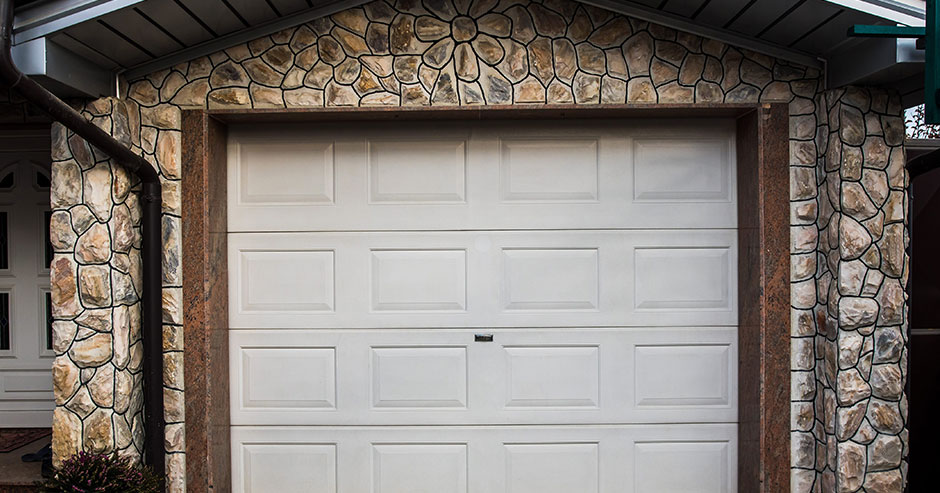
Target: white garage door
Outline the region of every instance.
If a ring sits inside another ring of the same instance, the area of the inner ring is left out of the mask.
[[[736,210],[733,122],[718,120],[656,121],[439,122],[232,128],[229,140],[229,233],[232,456],[234,490],[255,492],[428,493],[554,493],[727,492],[736,490],[737,379]]]

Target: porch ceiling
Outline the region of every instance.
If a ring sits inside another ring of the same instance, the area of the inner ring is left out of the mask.
[[[203,55],[365,2],[360,0],[45,0],[27,4],[17,10],[14,42],[21,44],[43,37],[108,72],[121,73],[130,79]],[[775,0],[582,0],[587,3],[691,32],[807,65],[820,67],[836,58],[852,57],[853,46],[869,52],[872,48],[846,36],[847,28],[854,24],[923,24],[923,10],[915,0]],[[891,64],[892,71],[876,82],[889,84],[909,77],[920,70],[919,66],[899,72],[890,62],[918,62],[916,52],[911,60],[901,59],[902,45],[892,40],[878,40],[879,45],[892,44],[886,52],[899,55],[870,68],[863,68],[850,82],[864,81]],[[856,64],[873,63],[862,57],[854,60]]]

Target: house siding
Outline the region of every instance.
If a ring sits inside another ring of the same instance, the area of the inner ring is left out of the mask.
[[[164,182],[164,332],[168,467],[172,491],[185,491],[185,476],[180,273],[180,109],[193,108],[411,107],[570,103],[588,105],[635,103],[788,103],[790,116],[791,332],[791,491],[854,491],[859,484],[872,491],[900,491],[906,472],[906,362],[907,202],[900,100],[896,94],[865,88],[823,90],[821,72],[729,45],[566,0],[492,2],[374,2],[159,71],[127,85],[127,99],[88,102],[86,115],[142,152],[161,172]],[[107,330],[89,332],[83,316],[101,307],[84,304],[84,250],[81,237],[94,229],[81,224],[83,211],[98,200],[94,192],[114,186],[122,172],[96,153],[88,166],[80,164],[81,141],[58,128],[54,141],[53,187],[54,237],[61,237],[53,267],[53,292],[56,299],[56,416],[55,451],[57,460],[78,449],[139,453],[141,427],[135,425],[141,399],[139,373],[131,368],[131,399],[137,407],[123,413],[92,399],[91,412],[75,411],[91,383],[84,363],[86,341],[100,333],[120,334],[115,312],[139,313],[136,302],[100,302],[112,315]],[[118,353],[139,351],[139,317],[129,317],[128,336],[109,338],[110,356],[91,365],[115,370],[114,382],[125,377],[114,361]],[[139,288],[139,270],[122,268],[123,257],[139,258],[139,250],[119,251],[112,240],[112,255],[98,264],[113,274],[95,277],[113,292],[126,272]],[[135,245],[139,245],[139,210],[132,192],[125,198],[112,194],[99,208],[131,211]],[[94,428],[88,420],[104,413],[116,424]],[[92,214],[92,224],[111,224],[113,213],[105,218]],[[866,247],[861,253],[847,247],[850,240]]]

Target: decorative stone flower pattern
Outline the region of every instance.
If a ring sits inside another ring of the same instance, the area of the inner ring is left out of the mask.
[[[130,85],[129,97],[147,108],[163,103],[203,107],[251,106],[256,107],[461,105],[531,103],[723,102],[791,101],[795,94],[811,105],[818,86],[819,72],[727,45],[568,0],[398,0],[390,3],[380,0],[292,28],[157,73]]]

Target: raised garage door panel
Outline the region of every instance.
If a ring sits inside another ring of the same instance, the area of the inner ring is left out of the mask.
[[[737,437],[737,232],[733,122],[721,120],[563,121],[412,122],[232,127],[229,138],[229,340],[233,486],[237,492],[394,493],[561,493],[736,492]]]
[[[404,330],[398,329],[339,331],[256,330],[236,331],[230,335],[231,380],[232,422],[237,425],[400,424],[520,424],[736,422],[736,331],[732,328],[691,327],[685,328],[589,329],[507,329],[484,332],[493,336],[493,342],[473,342],[480,330]]]
[[[631,124],[615,121],[432,123],[409,122],[397,129],[377,124],[263,127],[233,127],[229,135],[229,231],[313,231],[634,228],[736,228],[734,136],[732,124],[723,120],[691,120],[681,122],[649,120]]]
[[[230,323],[232,328],[486,327],[736,325],[736,233],[732,230],[637,231],[296,233],[230,234]]]
[[[234,427],[232,435],[233,484],[235,491],[258,493],[271,491],[329,493],[410,493],[421,492],[448,493],[645,493],[674,492],[725,493],[737,491],[735,473],[737,467],[736,424],[676,425],[608,426],[448,427],[394,427],[377,429],[360,427]]]

